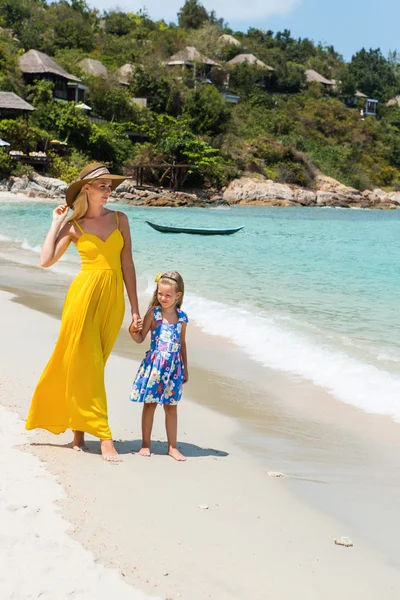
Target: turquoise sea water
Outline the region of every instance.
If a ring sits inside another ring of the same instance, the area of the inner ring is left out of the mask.
[[[329,390],[337,398],[371,412],[389,414],[400,421],[400,243],[400,211],[381,212],[375,211],[302,208],[238,207],[215,209],[152,209],[118,205],[118,209],[127,213],[131,224],[134,253],[141,290],[151,291],[155,273],[174,268],[184,275],[187,292],[185,308],[193,320],[208,333],[226,337],[262,364],[309,380]],[[0,204],[0,251],[4,257],[12,249],[13,259],[33,264],[38,262],[38,252],[51,220],[52,205],[28,203]],[[209,237],[159,234],[146,224],[146,220],[177,226],[224,227],[246,226],[244,230],[232,236]],[[56,267],[71,275],[79,269],[76,249],[71,248]]]

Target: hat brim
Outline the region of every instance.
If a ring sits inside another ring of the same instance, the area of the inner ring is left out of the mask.
[[[105,175],[91,179],[81,180],[71,183],[66,192],[66,203],[72,208],[75,200],[83,186],[91,182],[103,179],[107,179],[111,180],[111,186],[113,191],[117,186],[128,178],[125,176],[115,175],[106,173]]]

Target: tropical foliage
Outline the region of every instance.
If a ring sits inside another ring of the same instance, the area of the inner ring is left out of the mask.
[[[400,60],[396,50],[385,57],[379,49],[361,49],[347,63],[336,49],[306,38],[295,39],[288,30],[274,32],[251,28],[245,33],[232,31],[226,23],[213,12],[209,13],[198,0],[187,0],[177,15],[177,24],[152,20],[146,12],[126,13],[118,10],[101,13],[82,0],[0,0],[0,91],[14,91],[36,107],[36,111],[26,118],[0,120],[0,135],[18,149],[28,152],[43,146],[46,140],[55,138],[68,143],[70,150],[67,157],[52,156],[51,175],[72,180],[85,162],[91,159],[104,161],[121,172],[138,164],[159,162],[191,164],[187,184],[223,186],[231,177],[257,172],[277,181],[312,186],[318,170],[361,189],[374,186],[400,187],[400,107],[386,105],[387,101],[400,93]],[[52,83],[45,81],[26,86],[18,66],[18,57],[31,48],[47,53],[67,71],[79,77],[88,88],[87,101],[93,112],[85,114],[71,103],[54,102]],[[190,45],[216,63],[211,69],[199,64],[196,69],[167,67],[167,58]],[[108,71],[107,78],[86,74],[78,64],[85,57],[101,61]],[[377,117],[361,117],[366,100],[355,95],[357,91],[379,101]],[[307,84],[305,72],[308,68],[337,83],[326,89],[320,83]],[[274,70],[245,62],[230,66],[226,63],[240,54],[252,54]],[[0,152],[0,173],[6,175],[14,169],[9,158]],[[127,64],[132,66],[122,86],[119,68]],[[237,105],[227,103],[224,95],[241,97]],[[147,108],[134,103],[131,98],[147,98]]]

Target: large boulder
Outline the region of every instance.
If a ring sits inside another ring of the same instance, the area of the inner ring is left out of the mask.
[[[10,191],[14,193],[24,193],[26,190],[28,183],[28,179],[25,177],[17,177],[11,176],[8,180],[8,191]]]
[[[300,188],[295,190],[295,199],[297,203],[303,206],[315,206],[317,202],[317,199],[315,191]]]
[[[322,191],[317,191],[317,205],[327,207],[341,207],[346,208],[350,207],[350,203],[346,197],[332,192]]]
[[[55,178],[47,177],[41,175],[37,173],[35,173],[29,176],[30,184],[34,184],[47,191],[50,196],[61,196],[65,194],[68,184],[61,180]]]
[[[294,195],[292,189],[287,185],[276,183],[270,180],[260,179],[254,179],[247,177],[233,180],[228,186],[224,192],[223,199],[230,204],[264,203],[268,204],[272,201],[285,201],[294,202]]]
[[[400,205],[400,192],[390,192],[389,194],[388,192],[388,197],[391,201],[392,202],[398,205]]]

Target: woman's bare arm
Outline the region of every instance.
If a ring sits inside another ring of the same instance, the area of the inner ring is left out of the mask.
[[[42,247],[40,259],[40,263],[42,267],[49,267],[56,263],[66,250],[75,234],[72,223],[70,221],[63,226],[62,225],[69,208],[67,205],[59,205],[53,212],[53,220]]]
[[[131,308],[132,318],[136,325],[140,317],[138,303],[137,290],[136,273],[132,255],[132,247],[129,223],[127,217],[124,213],[118,212],[121,233],[122,233],[124,240],[124,247],[121,254],[121,264],[124,281]]]

